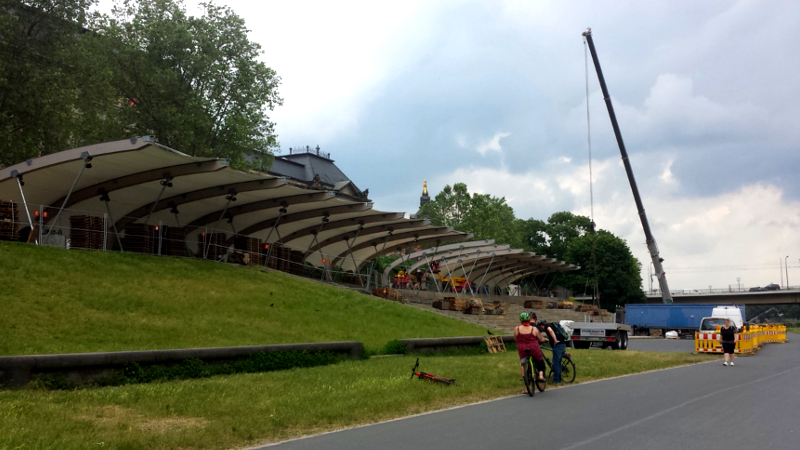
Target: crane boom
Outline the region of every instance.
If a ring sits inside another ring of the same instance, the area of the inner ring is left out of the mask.
[[[596,52],[592,37],[591,28],[587,28],[583,33],[589,47],[604,98],[621,155],[637,208],[646,239],[646,244],[650,253],[652,261],[662,294],[663,303],[668,304],[673,303],[671,295],[662,265],[663,258],[660,257],[657,245],[652,233],[639,192],[617,120]]]

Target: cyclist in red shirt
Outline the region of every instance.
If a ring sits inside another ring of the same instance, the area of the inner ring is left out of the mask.
[[[521,325],[515,328],[514,334],[521,366],[521,371],[524,379],[525,368],[529,356],[534,358],[534,362],[538,375],[540,381],[545,381],[544,374],[545,367],[539,343],[545,340],[541,335],[536,327],[530,324],[531,318],[529,312],[524,312],[520,314]]]

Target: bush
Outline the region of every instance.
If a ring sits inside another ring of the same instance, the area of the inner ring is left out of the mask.
[[[398,340],[393,340],[388,342],[383,348],[380,353],[385,355],[402,354],[407,354],[408,350],[406,344]]]

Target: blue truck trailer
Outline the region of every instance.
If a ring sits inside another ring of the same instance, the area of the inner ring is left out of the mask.
[[[669,331],[676,331],[680,334],[692,334],[699,329],[702,318],[711,316],[714,308],[722,305],[710,304],[627,304],[625,308],[625,323],[631,326],[634,335],[650,335],[653,330],[661,330],[662,335]],[[745,316],[745,309],[743,305],[739,305],[743,319]]]

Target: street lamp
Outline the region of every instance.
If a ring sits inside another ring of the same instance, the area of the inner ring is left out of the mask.
[[[789,286],[788,273],[788,258],[789,256],[787,255],[784,260],[785,280],[786,284],[786,288],[788,291],[790,284]]]

